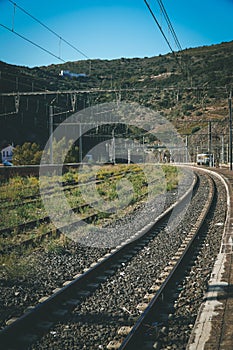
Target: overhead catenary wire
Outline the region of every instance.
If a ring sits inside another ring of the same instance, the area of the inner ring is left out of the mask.
[[[40,49],[61,61],[65,63],[65,60],[64,60],[60,57],[56,55],[50,51],[38,44],[22,35],[14,30],[13,30],[10,28],[1,23],[0,22],[0,26],[1,26],[11,32],[18,36],[24,40],[30,43]]]
[[[178,49],[178,50],[182,51],[182,48],[175,31],[169,17],[162,1],[163,0],[157,0],[157,1],[159,5],[163,15],[167,23],[169,29],[174,39],[176,45]]]
[[[167,44],[172,52],[174,53],[174,51],[171,46],[170,43],[167,38],[164,32],[157,19],[148,2],[146,1],[148,0],[144,0],[145,3],[148,9],[157,25],[163,36]]]
[[[14,29],[14,23],[15,13],[15,9],[17,8],[31,18],[42,26],[47,30],[49,31],[59,39],[59,56],[55,55],[52,55],[57,58],[58,58],[62,61],[65,62],[60,56],[60,50],[61,42],[63,42],[69,46],[81,55],[87,59],[90,59],[86,54],[71,43],[65,39],[60,35],[53,30],[41,21],[27,11],[16,3],[11,0],[7,0],[12,4],[13,4],[14,8],[13,23],[11,32],[16,33]],[[29,42],[32,43],[32,40],[28,39]],[[48,50],[45,52],[50,53],[52,53]],[[41,48],[39,44],[38,46],[36,43],[36,46]],[[17,33],[17,34],[25,39],[25,38]],[[6,28],[6,26],[2,25],[3,26]]]
[[[164,16],[165,19],[168,26],[168,28],[174,40],[175,44],[180,52],[183,50],[172,24],[166,10],[162,0],[157,0],[158,3],[163,16]],[[175,55],[175,57],[177,62],[183,72],[187,75],[190,80],[192,80],[192,78],[190,76],[190,70],[188,66],[189,65],[185,65],[185,62],[180,63]],[[181,55],[180,58],[181,60]]]
[[[183,71],[183,68],[178,59],[175,52],[172,47],[167,37],[158,21],[152,9],[147,0],[144,0],[145,3],[148,9],[157,25],[165,40],[170,49],[173,54],[178,66],[180,67],[181,71]]]

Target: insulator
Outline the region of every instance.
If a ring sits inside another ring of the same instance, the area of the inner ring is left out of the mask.
[[[15,108],[17,114],[19,111],[19,105],[20,97],[21,96],[18,95],[14,96],[15,102]]]

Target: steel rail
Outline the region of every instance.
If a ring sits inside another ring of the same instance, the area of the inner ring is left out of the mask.
[[[93,179],[93,180],[86,182],[79,182],[74,180],[72,181],[65,181],[57,182],[63,189],[64,191],[68,191],[79,186],[84,186],[94,182],[98,184],[102,182],[106,179],[114,179],[114,178],[119,176],[120,175],[124,175],[130,173],[130,171],[125,171],[127,172],[120,172],[113,175],[107,176],[106,175],[104,179],[98,180]],[[41,194],[39,193],[35,193],[37,194],[24,196],[20,199],[28,200],[32,199],[33,200],[41,196]],[[54,186],[47,186],[47,191],[42,193],[47,195],[55,193],[53,187]],[[0,199],[0,205],[1,203],[8,204],[4,202],[6,202],[11,199],[9,197],[8,198]],[[9,207],[14,206],[14,204],[10,203],[10,204],[6,206]],[[20,203],[15,204],[18,206],[19,204]],[[28,203],[26,204],[30,203],[32,202],[26,202]],[[27,187],[30,188],[30,187],[31,186]],[[21,203],[24,204],[24,202]],[[8,191],[3,191],[6,192]]]
[[[88,285],[93,285],[93,281],[95,281],[102,275],[108,273],[112,273],[111,267],[115,266],[122,260],[130,260],[136,253],[140,249],[151,239],[158,234],[154,230],[165,226],[174,208],[183,204],[192,194],[193,189],[197,186],[197,178],[196,176],[190,188],[177,202],[173,204],[154,220],[149,223],[142,229],[129,239],[119,245],[103,257],[96,263],[92,264],[90,268],[81,275],[76,278],[58,291],[53,294],[44,301],[36,306],[3,329],[0,333],[0,343],[6,349],[8,345],[14,349],[20,349],[22,345],[20,338],[26,333],[35,331],[39,323],[44,322],[48,319],[48,315],[50,315],[58,309],[66,302],[68,303],[70,308],[72,308],[72,301],[78,294],[83,292]]]
[[[49,223],[50,221],[49,215],[44,217],[40,218],[23,223],[14,225],[7,227],[0,228],[0,236],[12,231],[20,231],[25,229],[32,228],[39,224],[44,223]],[[42,197],[40,193],[33,196],[29,196],[26,198],[35,198],[30,201],[15,204],[11,204],[7,207],[8,209],[12,207],[12,208],[24,205],[25,204],[30,204],[35,202]],[[75,188],[81,186],[85,186],[91,183],[92,182],[87,182],[81,183],[75,182],[74,184],[70,185],[70,184],[66,187],[61,190],[68,191],[70,191]],[[79,212],[79,211],[88,207],[91,207],[97,203],[97,201],[93,201],[93,202],[86,204],[81,204],[78,206],[71,209],[75,212]],[[127,174],[122,172],[123,173],[118,173],[112,176],[106,177],[106,179],[110,180],[121,175]],[[57,193],[52,190],[51,191],[47,191],[42,194],[46,195],[55,194]],[[105,179],[102,180],[96,180],[95,183],[96,185],[105,181]],[[1,205],[0,208],[1,210]]]
[[[151,317],[151,314],[159,310],[161,305],[164,301],[165,296],[171,289],[174,284],[178,279],[180,274],[182,273],[189,262],[189,256],[190,252],[195,244],[199,235],[201,228],[208,214],[210,209],[213,202],[215,191],[213,180],[209,178],[209,181],[211,185],[211,190],[209,191],[209,195],[205,205],[199,218],[194,228],[192,229],[187,238],[188,242],[178,255],[180,255],[178,258],[174,257],[176,262],[174,266],[168,266],[167,270],[171,272],[165,273],[165,277],[155,294],[144,311],[123,341],[119,347],[118,346],[119,350],[134,350],[138,347],[135,346],[142,346],[141,342],[142,342],[144,331],[145,325]]]

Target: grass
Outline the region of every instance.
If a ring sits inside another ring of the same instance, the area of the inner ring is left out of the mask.
[[[4,182],[0,187],[0,196],[1,200],[18,201],[19,201],[24,197],[38,194],[39,192],[39,182],[37,178],[32,176],[27,177],[23,177],[17,176],[16,177],[10,178],[8,182]]]
[[[0,257],[0,277],[13,283],[21,280],[25,280],[29,277],[35,275],[35,269],[37,262],[37,258],[31,254],[35,248],[24,248],[20,247],[20,249],[9,254],[5,254]],[[39,249],[43,249],[45,252],[59,255],[63,255],[66,251],[69,239],[66,236],[62,235],[59,238],[53,237],[47,241],[45,241],[41,244]]]
[[[40,200],[30,203],[23,203],[19,202],[17,206],[17,204],[12,208],[1,208],[1,217],[0,228],[5,228],[17,225],[28,222],[29,221],[37,220],[46,216],[46,213],[43,207],[41,200]]]
[[[31,254],[31,250],[24,250],[19,253],[20,252],[13,252],[10,254],[1,256],[0,259],[0,276],[11,281],[12,284],[15,280],[24,280],[28,278],[30,276],[34,274],[34,267],[35,262],[32,258]]]
[[[98,207],[86,206],[80,210],[81,217],[86,218],[89,214],[97,213],[97,217],[93,221],[94,224],[101,225],[107,220],[111,220],[108,213],[112,212],[112,219],[116,218],[116,216],[123,215],[133,210],[136,205],[147,199],[173,189],[177,187],[181,175],[179,171],[175,166],[169,165],[141,165],[121,165],[97,167],[91,167],[91,171],[84,172],[80,174],[74,172],[68,173],[61,178],[54,177],[54,181],[77,181],[77,177],[84,182],[94,178],[101,179],[100,183],[96,184],[92,182],[90,186],[90,203],[83,197],[81,187],[70,187],[70,190],[65,192],[68,203],[73,208],[86,203],[90,204],[98,198],[102,199],[102,204]],[[52,224],[41,224],[33,229],[20,232],[17,230],[12,231],[7,237],[0,237],[0,248],[3,250],[9,246],[17,244],[30,238],[34,238],[43,249],[61,254],[63,253],[67,243],[64,237],[58,238],[53,237],[49,238],[42,243],[40,237],[48,231],[55,229]],[[19,205],[12,209],[3,209],[1,213],[1,222],[0,227],[8,227],[32,220],[36,220],[46,215],[42,202],[39,200],[32,203],[25,203],[25,205]],[[26,178],[17,177],[10,180],[8,184],[4,183],[0,188],[0,194],[5,193],[7,187],[12,189],[8,194],[9,200],[15,200],[26,194],[38,192],[38,179],[32,177]],[[9,259],[9,266],[11,266],[10,262],[14,260],[13,254]],[[52,177],[47,183],[52,184]],[[20,267],[16,263],[16,269]]]
[[[167,191],[173,190],[173,189],[177,188],[179,181],[181,178],[182,174],[178,168],[174,166],[168,165],[162,165],[162,168],[164,172],[166,180],[166,187]]]
[[[44,242],[43,246],[44,246],[45,251],[49,253],[54,253],[59,255],[63,255],[66,252],[69,240],[65,235],[61,234],[58,238],[54,238],[49,240],[48,242]]]
[[[132,203],[136,202],[143,196],[150,192],[154,195],[159,194],[167,190],[171,190],[177,186],[179,179],[178,171],[176,167],[169,165],[148,165],[144,169],[138,165],[119,165],[112,166],[103,166],[100,170],[98,167],[94,167],[89,171],[78,174],[79,178],[83,180],[88,181],[94,177],[102,180],[98,185],[92,184],[89,191],[90,203],[100,198],[107,203],[114,202],[127,195],[128,189],[132,191]],[[16,206],[13,208],[1,208],[1,217],[0,228],[8,227],[16,225],[41,218],[47,215],[40,199],[27,203],[22,203],[23,196],[38,193],[38,180],[34,177],[23,178],[18,177],[10,179],[8,185],[0,186],[0,194],[7,192],[8,199],[15,202]],[[82,194],[81,187],[71,188],[65,194],[70,207],[73,208],[86,203],[85,198]],[[55,181],[59,180],[62,181],[70,179],[70,181],[77,180],[77,173],[72,172],[65,174],[60,180],[55,177]],[[87,207],[82,210],[87,214]],[[52,179],[49,179],[49,183],[52,183]],[[166,189],[164,187],[166,181]]]

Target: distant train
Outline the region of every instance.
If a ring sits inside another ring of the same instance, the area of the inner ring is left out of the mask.
[[[61,70],[59,74],[59,75],[63,77],[74,78],[87,78],[87,75],[84,73],[75,73],[71,72],[68,70]]]
[[[197,154],[197,161],[196,159],[197,165],[207,165],[207,166],[211,164],[213,161],[213,155],[209,153],[200,153],[202,154]]]

